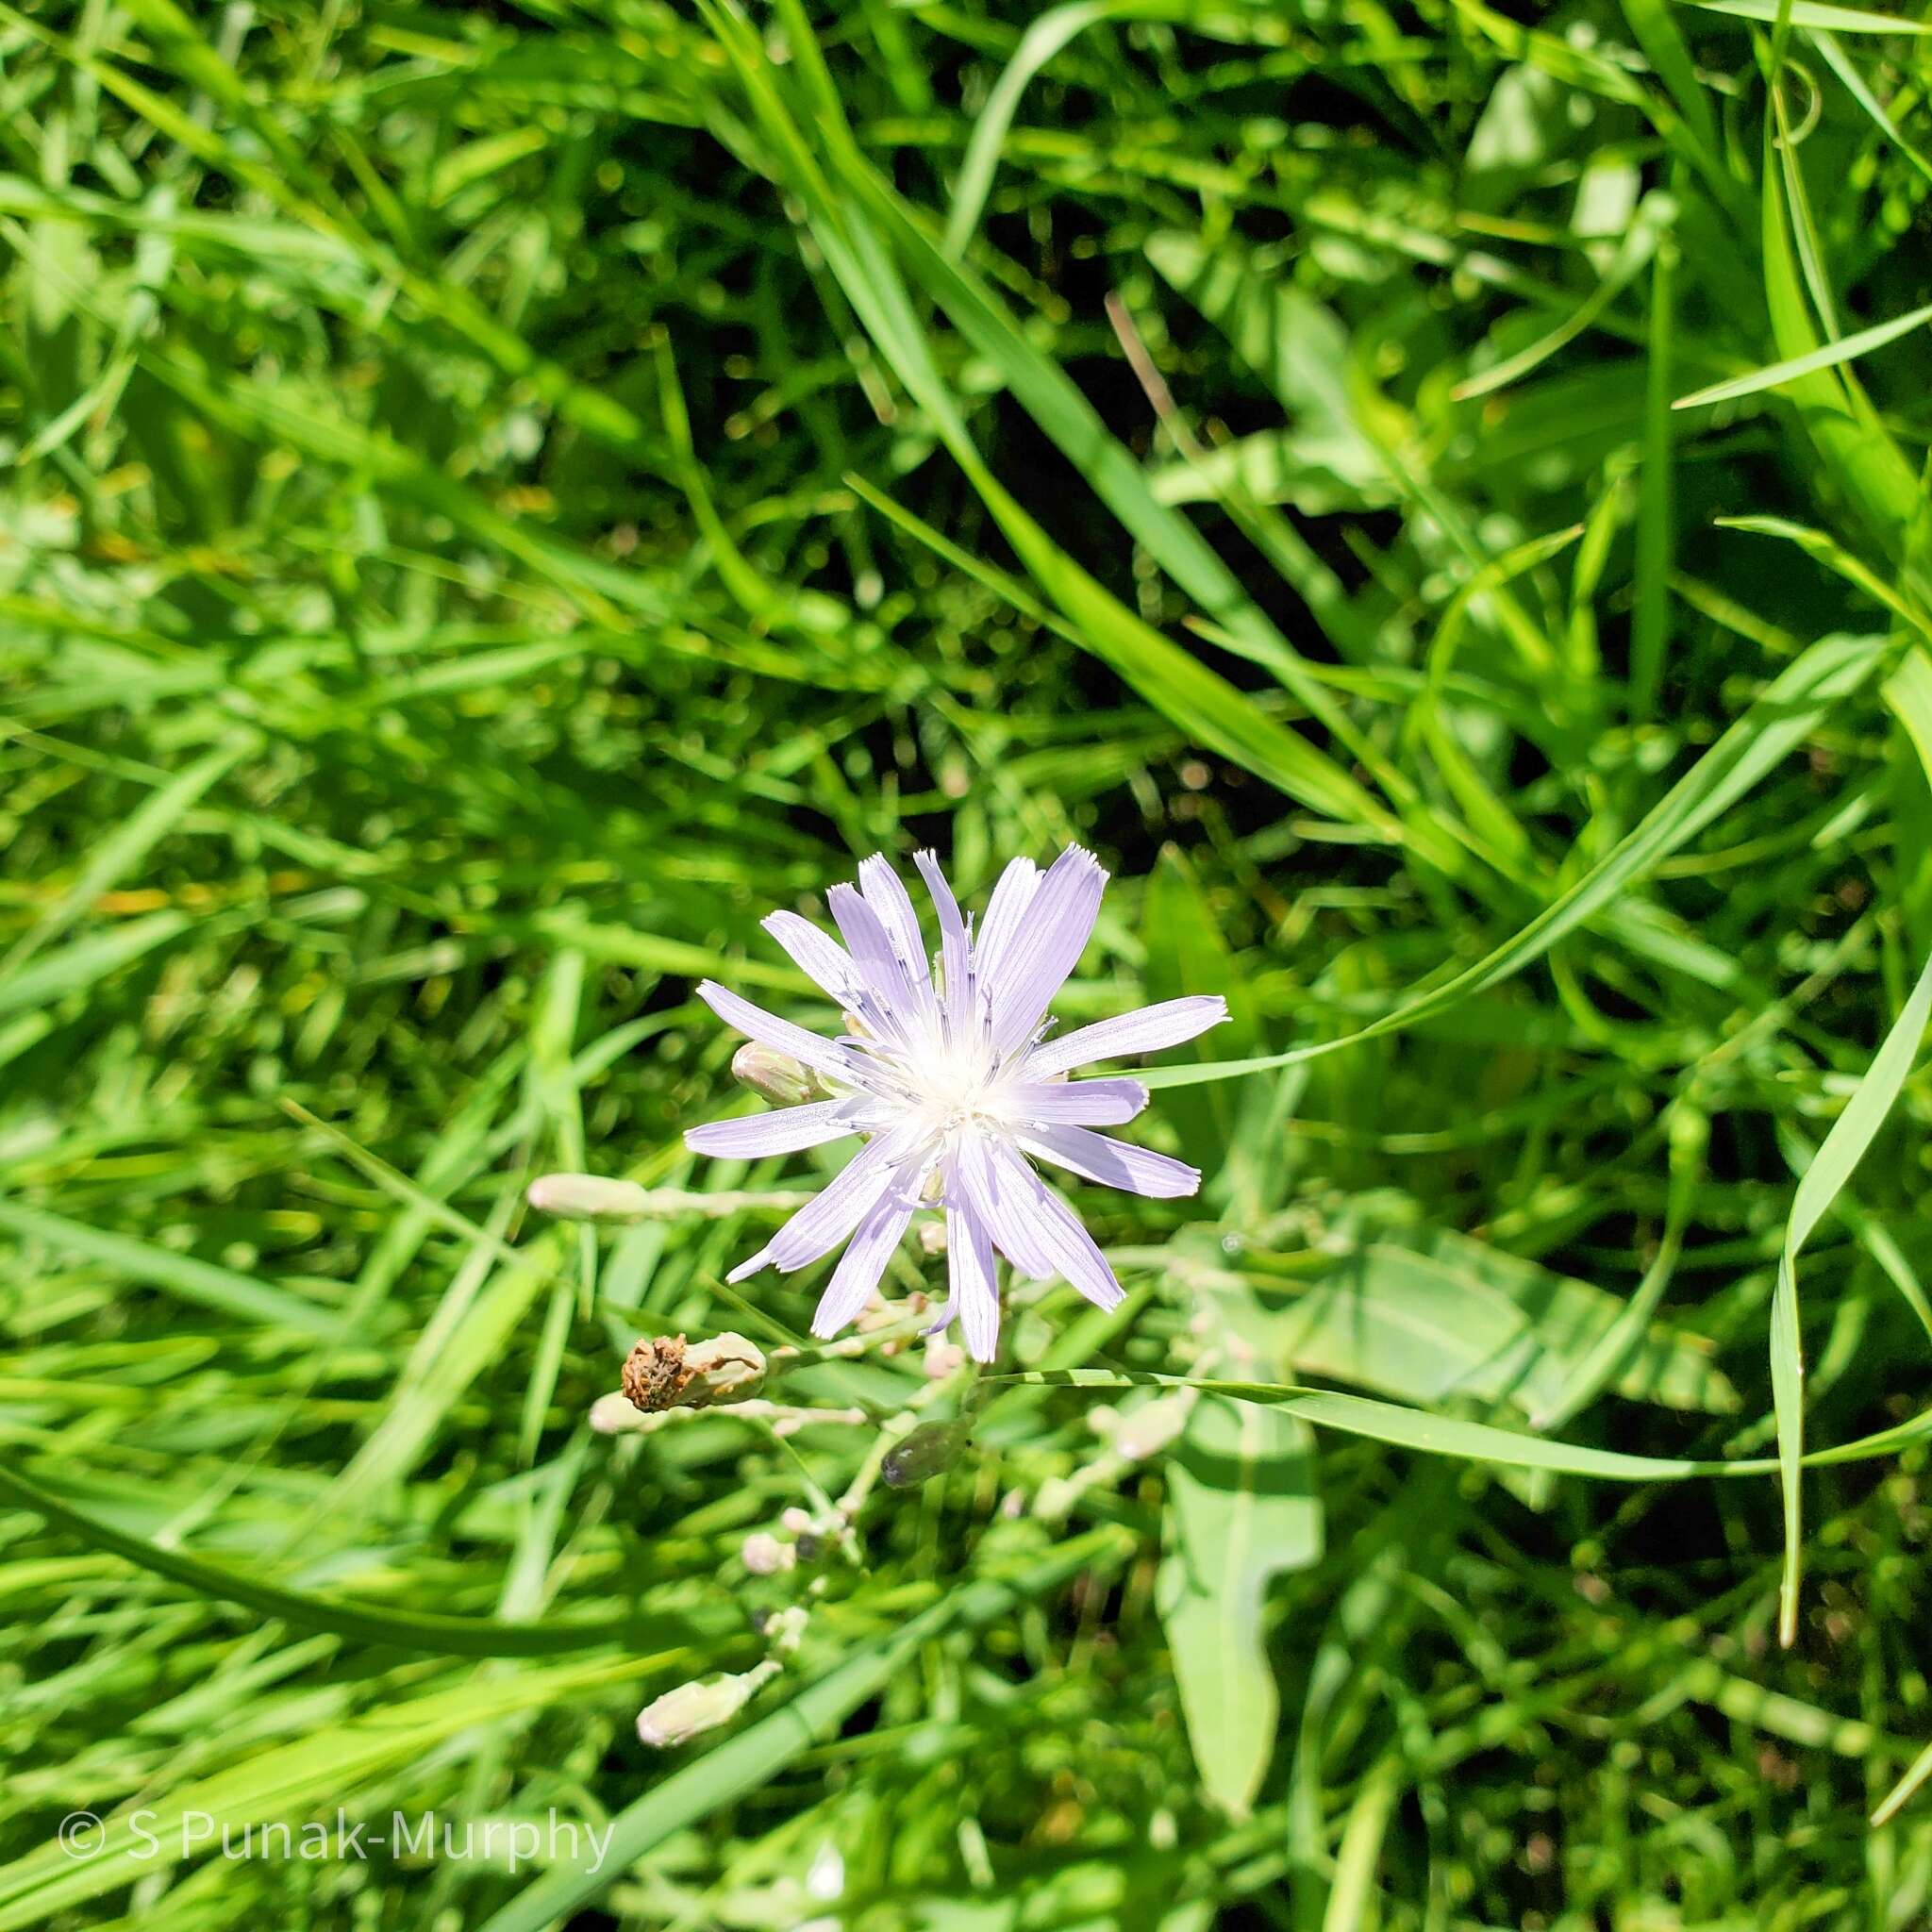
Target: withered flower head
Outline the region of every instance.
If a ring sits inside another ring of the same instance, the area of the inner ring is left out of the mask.
[[[691,1344],[683,1335],[639,1340],[623,1368],[622,1393],[641,1412],[655,1413],[677,1407],[703,1407],[749,1397],[761,1386],[768,1369],[763,1354],[744,1337],[729,1332]]]

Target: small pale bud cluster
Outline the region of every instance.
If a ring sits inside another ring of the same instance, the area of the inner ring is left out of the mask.
[[[809,1613],[802,1605],[791,1605],[773,1614],[763,1624],[762,1633],[770,1643],[774,1657],[789,1658],[795,1655],[808,1624]]]
[[[750,1397],[762,1386],[767,1371],[767,1360],[756,1345],[736,1333],[727,1333],[691,1344],[683,1336],[641,1339],[634,1347],[623,1370],[622,1393],[639,1412],[655,1413],[677,1407],[699,1408]]]
[[[926,1338],[922,1364],[924,1376],[929,1381],[945,1380],[964,1368],[967,1358],[964,1348],[942,1332],[933,1332]]]
[[[798,1559],[796,1544],[785,1542],[766,1530],[747,1536],[741,1549],[741,1558],[750,1574],[764,1576],[774,1575],[795,1567]]]
[[[815,1564],[850,1531],[850,1522],[839,1508],[818,1516],[797,1506],[790,1506],[781,1514],[778,1524],[794,1539],[791,1546],[794,1563]]]

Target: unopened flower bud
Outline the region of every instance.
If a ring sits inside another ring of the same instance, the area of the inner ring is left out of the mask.
[[[924,1373],[927,1380],[941,1380],[957,1373],[965,1363],[966,1356],[962,1345],[939,1334],[933,1334],[925,1342],[923,1365]]]
[[[768,1367],[763,1354],[745,1338],[730,1332],[691,1344],[683,1336],[642,1339],[636,1344],[623,1371],[623,1392],[636,1408],[650,1413],[676,1407],[700,1408],[753,1396],[763,1382]]]
[[[736,1079],[775,1105],[791,1105],[823,1095],[823,1091],[809,1071],[798,1061],[768,1046],[753,1041],[740,1047],[731,1060],[731,1073]]]
[[[793,1567],[797,1559],[796,1546],[784,1542],[768,1532],[760,1531],[746,1537],[741,1550],[741,1558],[748,1572],[756,1575],[772,1575]]]
[[[644,1219],[650,1208],[650,1192],[637,1183],[605,1176],[578,1174],[556,1174],[540,1177],[528,1187],[527,1199],[535,1209],[571,1221],[602,1221],[634,1223]]]
[[[770,1644],[774,1657],[789,1657],[794,1655],[808,1624],[809,1612],[802,1606],[791,1605],[774,1614],[765,1623],[762,1633]]]
[[[899,1489],[919,1486],[957,1465],[970,1439],[970,1425],[962,1422],[922,1424],[911,1430],[883,1457],[879,1474],[889,1488]]]
[[[593,1403],[589,1412],[588,1420],[593,1431],[607,1435],[618,1435],[631,1432],[641,1425],[641,1418],[638,1409],[622,1391],[616,1391],[600,1397]]]
[[[764,1682],[776,1674],[780,1666],[768,1659],[749,1672],[697,1680],[679,1686],[658,1697],[640,1713],[637,1723],[639,1740],[647,1746],[661,1748],[677,1745],[730,1721]]]

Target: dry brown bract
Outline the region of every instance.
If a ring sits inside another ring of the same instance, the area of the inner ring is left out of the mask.
[[[621,1387],[625,1396],[639,1410],[652,1414],[678,1407],[702,1407],[752,1395],[764,1381],[767,1366],[764,1355],[742,1336],[728,1333],[691,1344],[682,1336],[641,1339],[624,1365]]]

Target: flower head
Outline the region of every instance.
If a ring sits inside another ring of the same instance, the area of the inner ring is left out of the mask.
[[[1108,1264],[1070,1208],[1033,1170],[1035,1158],[1091,1180],[1156,1198],[1191,1195],[1201,1177],[1190,1165],[1092,1131],[1129,1121],[1147,1105],[1147,1089],[1130,1078],[1066,1078],[1091,1062],[1179,1044],[1227,1018],[1218,995],[1177,998],[1049,1039],[1048,1007],[1082,954],[1096,919],[1107,874],[1089,852],[1070,845],[1044,874],[1024,858],[1005,868],[977,930],[963,917],[932,853],[915,856],[937,914],[941,946],[930,959],[909,894],[882,857],[861,863],[858,888],[841,884],[828,896],[842,945],[797,914],[776,911],[762,924],[802,971],[845,1011],[847,1033],[831,1039],[775,1017],[710,981],[697,990],[718,1016],[750,1040],[809,1069],[828,1097],[690,1130],[686,1142],[696,1152],[744,1159],[789,1153],[855,1134],[866,1142],[846,1166],[729,1278],[736,1281],[768,1265],[791,1273],[848,1243],[813,1317],[814,1335],[834,1336],[863,1309],[916,1211],[924,1204],[943,1209],[950,1279],[941,1327],[957,1316],[973,1357],[992,1359],[1000,1320],[995,1252],[1029,1278],[1064,1277],[1092,1303],[1111,1308],[1123,1295]]]

